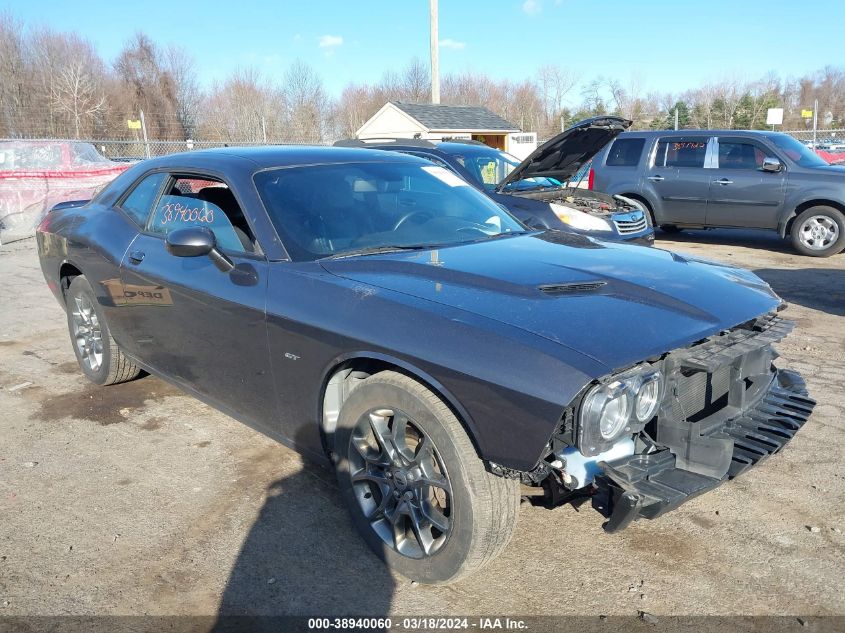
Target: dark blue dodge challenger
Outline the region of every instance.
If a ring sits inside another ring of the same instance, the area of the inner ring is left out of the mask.
[[[428,583],[450,582],[481,567],[504,549],[513,531],[522,494],[543,493],[554,504],[588,494],[613,532],[640,518],[654,518],[778,452],[806,422],[814,406],[798,374],[773,367],[774,347],[793,327],[777,314],[783,304],[764,281],[745,271],[650,248],[602,241],[571,233],[529,229],[450,171],[417,157],[366,149],[292,147],[212,150],[149,160],[130,168],[91,201],[59,204],[38,228],[38,246],[44,277],[66,311],[72,343],[83,372],[95,383],[108,385],[136,378],[142,370],[161,376],[213,406],[304,453],[327,458],[337,471],[340,490],[362,535],[381,558],[403,575]]]

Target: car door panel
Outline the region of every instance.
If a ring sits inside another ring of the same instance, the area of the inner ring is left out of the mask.
[[[132,323],[133,343],[139,361],[177,382],[192,388],[210,400],[227,408],[249,413],[253,418],[249,422],[275,432],[277,405],[270,367],[265,320],[265,308],[268,265],[262,258],[230,256],[236,268],[227,273],[219,271],[208,257],[176,257],[167,252],[163,237],[143,234],[134,242],[121,266],[121,277],[127,298],[124,308],[128,321]]]
[[[778,227],[778,220],[785,196],[786,175],[784,171],[774,173],[761,171],[762,159],[767,156],[774,157],[770,151],[752,140],[740,137],[721,137],[716,141],[717,168],[711,171],[706,223],[711,226],[763,228],[774,229]]]
[[[646,197],[654,201],[655,220],[659,224],[674,224],[701,225],[705,223],[709,183],[709,170],[705,169],[705,155],[708,138],[679,136],[657,139],[653,154],[644,172],[641,186]]]

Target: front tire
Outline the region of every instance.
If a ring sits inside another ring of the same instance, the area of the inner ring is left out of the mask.
[[[78,276],[73,279],[66,294],[66,306],[68,327],[75,354],[80,367],[87,378],[98,385],[111,385],[134,379],[139,375],[140,369],[125,356],[111,336],[106,320],[90,284],[84,276]]]
[[[341,493],[357,528],[369,546],[388,566],[407,578],[426,584],[443,584],[452,582],[479,569],[499,555],[509,542],[515,528],[519,506],[519,483],[515,480],[498,477],[487,471],[461,424],[450,409],[428,389],[408,376],[385,370],[368,378],[349,395],[340,412],[334,444],[337,456],[337,474]]]
[[[828,257],[840,252],[845,248],[845,217],[838,209],[829,206],[819,205],[805,210],[794,220],[791,226],[791,237],[794,248],[803,255],[819,257]]]

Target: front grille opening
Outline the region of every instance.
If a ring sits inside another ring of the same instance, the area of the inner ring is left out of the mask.
[[[688,421],[693,422],[697,422],[717,412],[727,406],[728,402],[728,395],[726,392],[724,395],[711,402],[698,412],[688,417]]]
[[[730,379],[730,366],[724,366],[711,373],[692,370],[681,371],[677,386],[677,395],[673,403],[673,409],[676,416],[692,421],[697,421],[709,416],[727,405]]]

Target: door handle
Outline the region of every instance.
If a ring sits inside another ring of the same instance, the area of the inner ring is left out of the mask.
[[[143,260],[145,256],[145,253],[141,251],[131,251],[128,256],[130,262],[134,264],[140,264]]]
[[[722,178],[718,180],[713,181],[721,185],[726,185],[733,184],[733,181],[726,178]]]
[[[663,177],[659,175],[654,175],[656,176],[649,176],[648,179],[655,182],[660,182],[664,180],[664,177]]]

